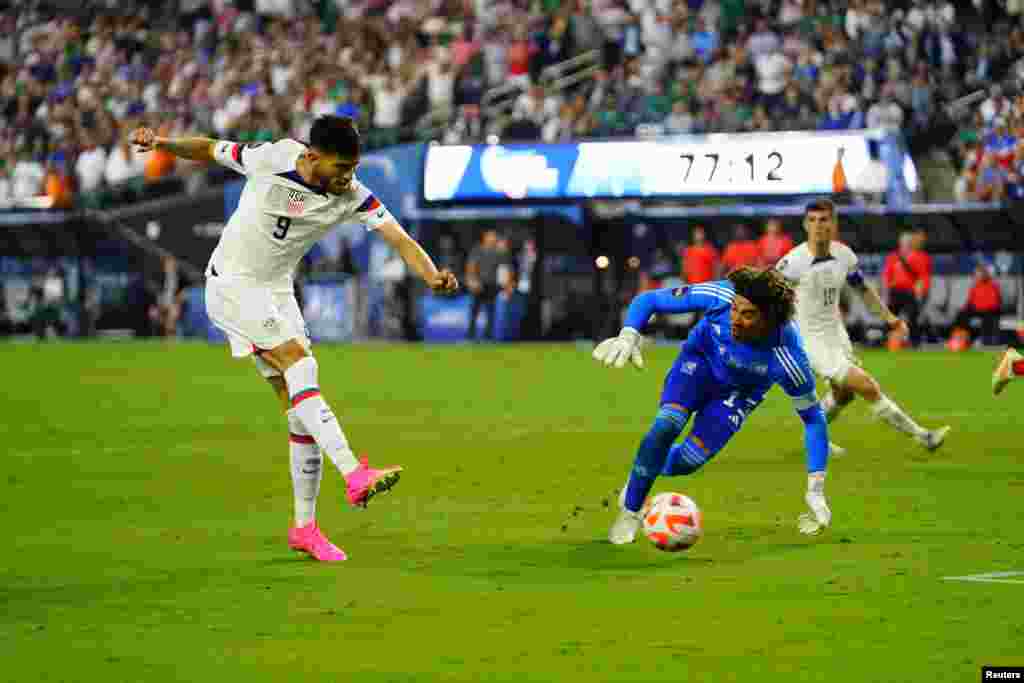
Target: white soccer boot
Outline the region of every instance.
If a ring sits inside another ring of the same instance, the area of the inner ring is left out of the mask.
[[[840,457],[844,456],[847,452],[845,448],[829,441],[829,453],[830,457]]]
[[[622,508],[619,513],[609,532],[609,540],[612,544],[621,545],[632,543],[635,539],[641,525],[641,514]]]
[[[929,451],[934,451],[943,445],[946,437],[951,428],[950,426],[944,426],[933,430],[929,430],[921,437],[916,437],[918,442]]]

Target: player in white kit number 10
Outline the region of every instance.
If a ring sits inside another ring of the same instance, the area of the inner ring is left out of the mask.
[[[849,247],[838,240],[838,220],[834,203],[820,199],[806,207],[803,221],[808,240],[793,249],[780,260],[776,268],[797,287],[796,316],[810,362],[815,373],[828,381],[831,391],[820,401],[827,420],[831,423],[857,395],[870,403],[875,416],[896,429],[912,437],[928,450],[935,450],[942,445],[950,428],[946,426],[933,430],[922,428],[883,392],[877,381],[859,365],[839,310],[839,295],[844,284],[849,284],[860,293],[869,308],[891,327],[907,335],[907,324],[888,309],[873,286],[866,282],[859,269],[857,256]]]
[[[346,497],[351,505],[364,507],[373,496],[388,491],[398,480],[401,467],[374,468],[356,458],[334,414],[319,392],[318,369],[295,296],[293,279],[297,265],[314,244],[341,222],[363,223],[397,250],[408,266],[436,293],[454,293],[459,285],[452,272],[437,269],[433,261],[354,174],[360,160],[360,138],[354,122],[348,117],[322,116],[312,124],[309,144],[290,139],[253,145],[196,137],[170,139],[158,137],[147,127],[133,130],[130,140],[142,153],[160,148],[182,158],[219,163],[247,177],[238,207],[230,218],[211,257],[206,272],[206,305],[209,318],[226,333],[234,357],[251,357],[282,402],[289,424],[295,522],[288,534],[289,546],[324,562],[345,560],[347,555],[325,537],[315,521],[315,507],[322,475],[322,453],[326,453],[346,480]]]

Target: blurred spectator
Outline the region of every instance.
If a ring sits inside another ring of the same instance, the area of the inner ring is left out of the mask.
[[[638,291],[645,291],[662,288],[664,279],[674,277],[680,268],[667,251],[659,247],[655,249],[649,270],[641,270],[639,274]]]
[[[510,243],[508,239],[502,236],[497,240],[496,249],[499,255],[499,263],[497,273],[497,283],[502,297],[505,299],[517,290],[518,276],[516,272],[516,265],[513,260],[510,251]]]
[[[997,201],[1003,199],[1005,192],[1004,173],[997,161],[995,155],[990,152],[985,152],[979,162],[974,182],[973,199],[980,201]]]
[[[705,227],[698,225],[693,228],[690,245],[683,248],[681,256],[682,266],[682,279],[689,284],[696,284],[717,279],[719,272],[719,252],[707,239]]]
[[[59,152],[52,156],[47,166],[44,187],[45,194],[50,200],[50,207],[58,209],[68,209],[72,207],[74,197],[73,184],[68,172],[63,152]]]
[[[104,173],[104,177],[108,185],[116,186],[126,182],[143,178],[145,171],[145,159],[134,151],[129,143],[128,138],[124,137],[119,143],[115,145],[108,157],[107,163]]]
[[[929,292],[931,281],[931,258],[924,250],[924,237],[922,233],[904,232],[900,237],[898,249],[890,254],[886,259],[882,275],[882,282],[888,293],[888,304],[891,311],[906,320],[910,329],[911,344],[916,346],[920,340],[919,320],[921,311]]]
[[[756,54],[754,62],[758,79],[758,90],[760,101],[770,109],[775,109],[783,100],[782,94],[785,88],[792,68],[792,64],[789,59],[778,47],[769,51],[757,54],[751,49],[751,54]]]
[[[696,120],[693,114],[691,106],[686,100],[680,99],[673,104],[671,113],[664,119],[663,124],[664,129],[667,134],[687,134],[695,132],[696,128]]]
[[[98,136],[91,133],[86,133],[83,138],[83,145],[78,155],[75,168],[79,192],[83,194],[92,193],[100,189],[103,182],[105,170],[107,163],[107,151],[102,145],[98,144]]]
[[[39,196],[44,193],[44,183],[46,176],[46,170],[41,162],[36,160],[29,151],[25,150],[17,154],[17,160],[11,175],[11,194],[13,199],[17,201]]]
[[[0,157],[0,207],[6,207],[12,202],[13,191],[11,179],[11,166],[8,159]]]
[[[153,327],[154,334],[158,336],[171,337],[177,336],[178,325],[181,315],[187,283],[181,277],[176,259],[169,255],[162,259],[162,269],[163,279],[155,302],[149,308],[148,317]]]
[[[52,266],[32,288],[32,304],[31,325],[34,332],[40,340],[55,336],[62,336],[68,331],[63,319],[65,301],[65,280],[63,270]]]
[[[989,266],[983,262],[979,262],[976,267],[973,281],[964,307],[957,315],[953,323],[953,327],[971,331],[971,319],[979,319],[981,328],[981,339],[985,344],[994,345],[998,343],[998,334],[1000,314],[1002,307],[1002,300],[1001,291],[998,283],[993,277]]]
[[[523,294],[529,294],[531,290],[532,277],[538,257],[536,246],[536,242],[532,239],[528,239],[524,241],[518,257],[518,262],[517,267],[519,275],[518,286],[518,291]]]
[[[761,260],[760,248],[757,242],[751,238],[747,226],[738,223],[734,228],[734,239],[728,243],[722,258],[722,264],[724,268],[724,273],[727,274],[742,266],[757,266]]]
[[[760,254],[760,267],[772,267],[795,246],[791,237],[783,231],[781,220],[773,218],[766,221],[764,232],[758,242]]]
[[[881,98],[867,110],[866,127],[873,128],[899,129],[903,123],[904,115],[902,107],[893,99],[891,87],[886,86],[882,88]]]
[[[493,339],[496,298],[500,290],[498,276],[498,272],[504,258],[498,247],[499,238],[496,230],[488,229],[482,234],[480,243],[471,251],[466,267],[466,284],[472,296],[468,335],[469,340],[477,340],[477,317],[483,308],[487,315],[483,339]]]
[[[530,121],[541,130],[550,121],[558,117],[560,113],[560,103],[558,98],[547,95],[541,85],[530,85],[528,90],[520,96],[515,102],[513,115],[515,119]]]

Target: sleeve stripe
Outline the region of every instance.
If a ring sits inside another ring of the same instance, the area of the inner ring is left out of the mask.
[[[690,291],[695,293],[713,296],[728,302],[732,302],[734,293],[726,289],[712,286],[696,285],[691,287]]]
[[[801,383],[808,381],[806,375],[798,362],[796,362],[789,349],[782,347],[781,352],[788,360],[791,365],[795,370],[798,377]]]
[[[719,294],[710,291],[700,290],[696,290],[693,289],[689,290],[689,294],[694,294],[711,297],[716,299],[725,303],[731,303],[731,300]]]
[[[373,194],[370,194],[356,210],[357,213],[360,213],[372,211],[380,207],[381,203],[376,198]]]
[[[792,362],[785,353],[784,349],[780,347],[775,349],[775,354],[786,372],[789,378],[797,387],[803,383],[799,370]]]
[[[720,285],[707,283],[703,283],[692,286],[695,290],[702,291],[707,290],[714,291],[730,298],[734,297],[734,291]]]
[[[805,373],[804,368],[801,364],[797,362],[791,351],[788,349],[784,348],[783,353],[789,358],[791,363],[793,364],[802,380],[806,382],[812,380],[813,378],[808,378],[807,373]]]
[[[243,166],[242,159],[242,145],[237,143],[232,145],[231,154],[233,159],[239,166]]]

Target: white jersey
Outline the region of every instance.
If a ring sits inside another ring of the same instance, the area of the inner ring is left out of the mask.
[[[815,258],[806,242],[795,247],[780,260],[775,269],[796,286],[796,311],[797,321],[803,335],[808,338],[847,338],[839,306],[839,293],[846,282],[860,289],[865,281],[859,270],[857,256],[849,247],[839,241],[831,241],[828,257]]]
[[[237,208],[230,218],[210,259],[207,275],[244,278],[268,285],[274,290],[291,291],[296,267],[304,255],[334,227],[343,222],[362,223],[372,230],[393,219],[388,211],[361,182],[354,178],[349,192],[342,195],[328,194],[306,183],[296,170],[296,161],[308,147],[293,139],[284,139],[274,143],[248,145],[226,141],[216,142],[214,157],[221,164],[245,175],[247,179]]]

